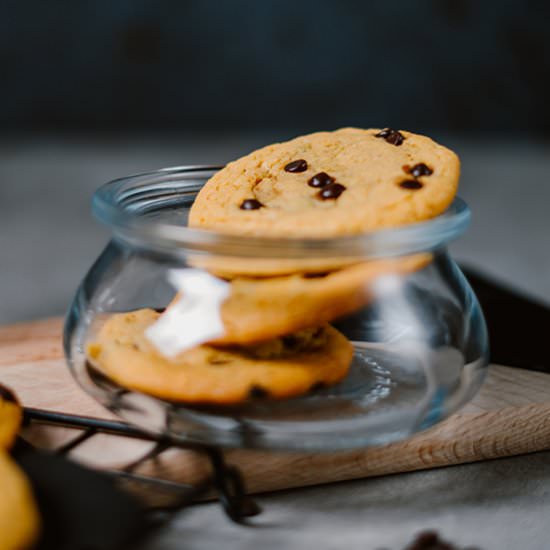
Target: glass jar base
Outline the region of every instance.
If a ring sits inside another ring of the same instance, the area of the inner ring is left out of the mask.
[[[229,407],[211,406],[194,406],[171,402],[122,388],[92,367],[81,357],[80,367],[75,364],[78,379],[84,388],[118,416],[145,430],[165,435],[177,441],[229,447],[305,451],[336,451],[386,444],[409,436],[442,420],[463,404],[481,385],[485,371],[485,362],[480,360],[469,365],[457,361],[462,355],[445,350],[450,362],[446,372],[453,368],[457,373],[470,372],[466,393],[461,391],[459,381],[449,384],[450,376],[445,382],[430,379],[431,369],[421,368],[426,362],[426,353],[386,350],[384,344],[355,342],[355,353],[348,375],[339,384],[325,388],[315,389],[308,395],[284,401],[252,400],[242,405]],[[442,356],[440,349],[437,356],[440,361]]]

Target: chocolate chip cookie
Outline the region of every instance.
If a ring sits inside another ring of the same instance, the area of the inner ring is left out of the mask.
[[[301,395],[320,385],[329,385],[339,382],[348,372],[353,353],[352,344],[333,327],[325,325],[276,340],[246,347],[218,347],[202,345],[183,352],[172,360],[161,355],[144,335],[144,331],[161,315],[150,308],[127,313],[112,315],[100,329],[96,337],[87,345],[87,355],[90,363],[120,385],[168,400],[199,404],[235,404],[252,398],[281,399]]]
[[[298,238],[324,238],[355,234],[429,219],[441,213],[450,205],[456,192],[460,169],[458,157],[450,150],[421,135],[390,129],[367,129],[346,128],[331,132],[319,132],[262,148],[229,164],[213,176],[200,191],[190,211],[189,226],[242,235]]]
[[[22,408],[13,392],[0,384],[0,450],[9,448],[14,442],[22,422],[23,416]]]
[[[22,550],[31,546],[38,536],[40,525],[39,515],[29,482],[24,474],[13,460],[4,451],[0,450],[0,549],[5,550]]]
[[[308,327],[318,326],[355,311],[366,305],[375,297],[374,284],[383,277],[401,277],[425,267],[431,260],[431,254],[423,253],[407,257],[369,261],[328,273],[300,274],[262,279],[244,278],[236,278],[231,281],[230,295],[222,305],[221,315],[225,331],[225,335],[214,342],[218,344],[243,344],[265,340],[292,333]]]

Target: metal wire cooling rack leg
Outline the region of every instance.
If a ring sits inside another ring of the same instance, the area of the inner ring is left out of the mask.
[[[156,436],[133,427],[123,422],[104,420],[83,416],[52,412],[33,408],[24,408],[26,422],[84,430],[79,435],[55,450],[57,454],[65,455],[95,435],[100,433],[155,442],[155,446],[136,460],[128,464],[121,470],[109,470],[104,472],[117,479],[137,483],[152,489],[171,492],[174,496],[173,502],[170,506],[155,507],[153,511],[171,515],[188,506],[213,489],[216,491],[226,514],[232,521],[243,524],[249,518],[261,512],[260,508],[246,493],[244,482],[240,471],[235,467],[226,463],[221,449],[215,447],[174,441],[165,436]],[[196,486],[135,474],[136,468],[143,463],[156,458],[170,447],[191,450],[206,455],[212,465],[212,474]]]

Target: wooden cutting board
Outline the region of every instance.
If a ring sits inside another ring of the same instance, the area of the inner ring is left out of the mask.
[[[501,366],[492,365],[485,385],[473,401],[445,422],[406,441],[375,449],[333,453],[276,453],[260,451],[227,451],[227,459],[243,470],[249,492],[259,492],[465,463],[515,455],[550,449],[550,375]],[[65,365],[61,344],[62,320],[56,318],[0,328],[0,382],[12,388],[26,406],[75,414],[112,418],[110,414],[83,392],[73,381]],[[141,454],[151,443],[124,439],[98,434],[74,451],[74,458],[101,467],[120,467]],[[205,460],[191,451],[173,449],[165,452],[157,461],[147,463],[141,467],[140,473],[193,483],[201,479],[207,471]],[[32,442],[51,449],[74,436],[74,431],[41,427],[30,428],[24,435]]]

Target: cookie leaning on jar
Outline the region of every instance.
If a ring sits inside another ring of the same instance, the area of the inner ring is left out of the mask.
[[[326,239],[356,236],[372,231],[427,220],[444,212],[455,197],[460,173],[460,162],[455,153],[424,136],[404,131],[369,129],[346,128],[330,132],[319,132],[261,148],[229,164],[213,176],[198,193],[189,215],[190,227],[243,236],[290,239]],[[191,259],[192,264],[229,279],[236,276],[266,277],[299,272],[317,273],[334,270],[358,262],[363,258],[338,257],[336,252],[332,257],[263,259],[221,256]]]

